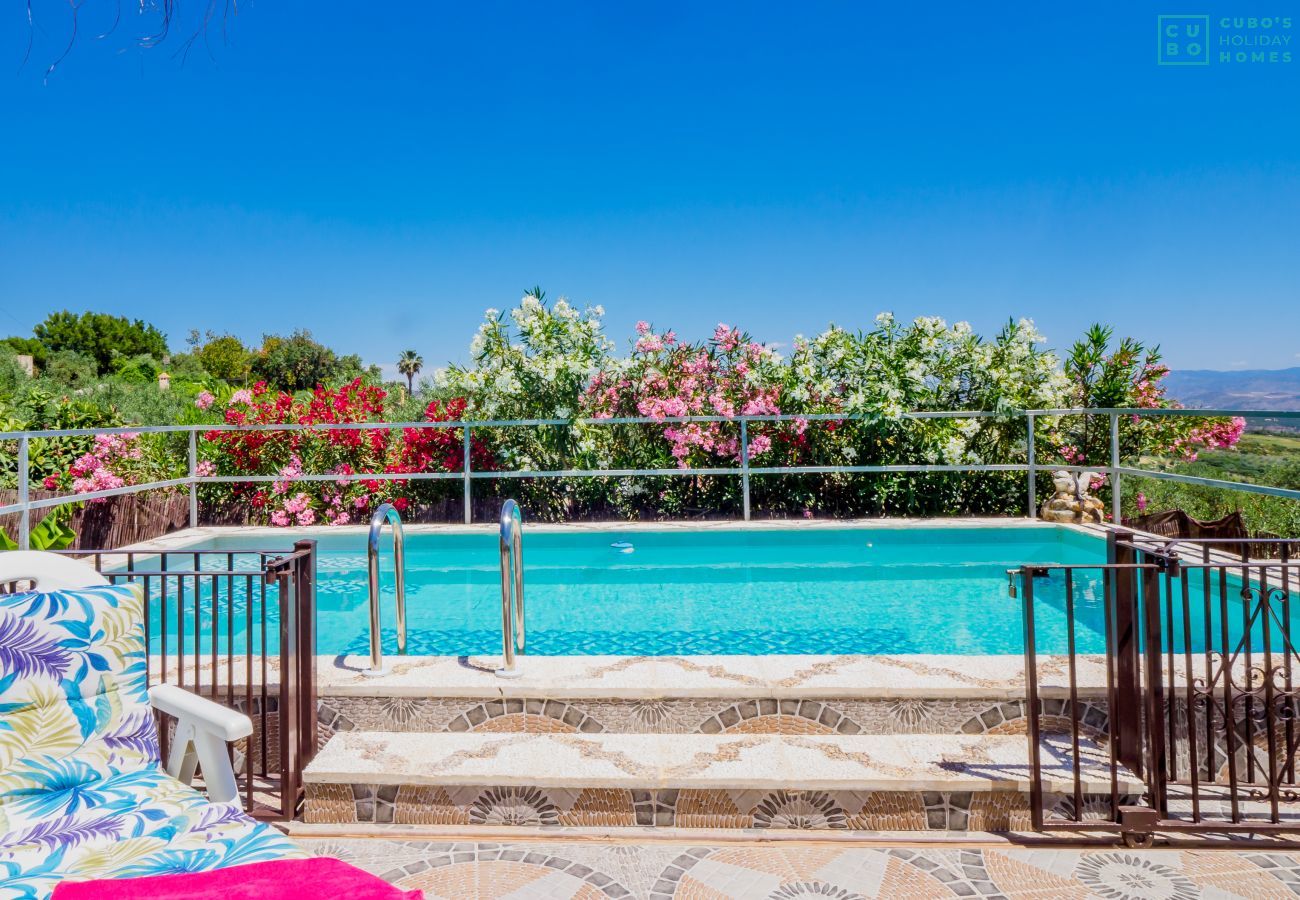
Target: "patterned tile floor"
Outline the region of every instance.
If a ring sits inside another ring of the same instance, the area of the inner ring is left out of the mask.
[[[580,840],[492,842],[297,837],[304,848],[321,855],[338,856],[406,888],[423,889],[426,898],[539,900],[543,898],[634,898],[638,900],[751,898],[841,900],[872,897],[889,898],[997,897],[1036,900],[1098,897],[1107,900],[1300,897],[1300,854],[1269,849],[1121,850],[1035,849],[1007,846],[966,847],[938,844],[905,847],[793,842],[711,845],[665,842],[620,842]]]

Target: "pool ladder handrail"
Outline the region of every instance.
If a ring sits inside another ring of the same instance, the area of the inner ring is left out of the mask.
[[[384,669],[381,645],[379,560],[379,540],[383,525],[387,522],[392,526],[395,575],[396,615],[398,654],[405,655],[407,643],[404,570],[404,532],[400,514],[392,504],[384,503],[375,510],[370,522],[367,550],[369,597],[370,648],[371,666],[365,674],[375,676],[386,674]]]
[[[501,509],[499,541],[502,615],[502,639],[503,643],[502,666],[496,670],[496,676],[504,678],[515,678],[523,674],[516,666],[516,653],[525,653],[525,613],[522,553],[522,512],[514,499],[507,499]]]

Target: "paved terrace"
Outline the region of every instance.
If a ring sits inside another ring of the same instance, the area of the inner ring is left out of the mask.
[[[423,890],[425,898],[519,898],[635,898],[639,900],[753,898],[836,900],[871,898],[1001,897],[1046,900],[1060,898],[1106,898],[1110,900],[1195,900],[1199,898],[1276,898],[1300,895],[1300,855],[1261,845],[1260,849],[1120,850],[1036,849],[1004,844],[954,844],[941,841],[869,846],[845,841],[627,841],[552,839],[497,841],[433,839],[396,832],[371,838],[295,836],[311,852],[340,857],[405,888]]]

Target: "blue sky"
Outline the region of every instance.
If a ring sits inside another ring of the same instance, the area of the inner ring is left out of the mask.
[[[66,2],[33,0],[38,27],[29,63],[18,69],[29,37],[20,4],[7,4],[0,22],[0,96],[7,128],[0,146],[0,333],[25,333],[52,309],[98,309],[152,320],[180,347],[190,327],[233,332],[247,339],[304,325],[329,344],[382,364],[412,346],[432,365],[463,357],[483,308],[509,306],[533,283],[581,304],[604,304],[611,333],[621,340],[639,317],[696,337],[727,320],[775,343],[835,323],[866,327],[877,311],[940,315],[991,331],[1009,316],[1032,316],[1056,347],[1066,345],[1094,319],[1163,346],[1177,368],[1300,366],[1300,46],[1291,64],[1157,67],[1156,15],[1188,12],[1187,3],[997,4],[808,3],[366,4],[240,2],[238,16],[179,61],[180,36],[146,51],[129,40],[145,29],[127,0],[115,35],[94,41],[114,17],[114,0],[84,0],[80,41],[44,84],[70,28]],[[1217,17],[1276,14],[1276,5],[1212,0],[1190,11]]]

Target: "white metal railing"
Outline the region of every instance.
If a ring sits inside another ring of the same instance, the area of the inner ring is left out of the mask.
[[[1119,448],[1119,421],[1122,416],[1240,417],[1300,422],[1300,411],[1199,409],[1073,408],[1002,411],[912,411],[895,419],[959,419],[990,418],[1006,421],[1024,420],[1026,431],[1026,461],[1022,463],[971,464],[751,466],[748,453],[748,427],[754,422],[880,421],[883,416],[839,413],[732,416],[641,417],[420,422],[380,422],[305,424],[147,426],[1,432],[0,441],[17,441],[17,503],[0,506],[0,514],[20,513],[19,546],[30,547],[31,511],[78,502],[173,487],[188,487],[190,525],[198,524],[197,486],[204,484],[276,482],[286,480],[282,475],[198,476],[197,438],[200,433],[219,432],[435,429],[463,431],[463,467],[461,472],[301,474],[289,479],[295,482],[381,480],[461,480],[465,523],[472,522],[472,481],[520,478],[663,477],[728,476],[741,478],[743,519],[750,519],[750,478],[769,475],[974,472],[1023,472],[1027,474],[1027,515],[1037,516],[1037,474],[1042,471],[1098,472],[1109,475],[1112,486],[1114,519],[1119,520],[1123,476],[1147,477],[1299,500],[1300,491],[1123,466]],[[741,449],[739,465],[726,467],[634,469],[495,470],[472,471],[471,442],[473,430],[547,426],[659,425],[734,422],[740,429]],[[189,437],[188,474],[183,477],[98,491],[32,500],[29,494],[31,441],[48,438],[127,433],[183,433]],[[1077,415],[1107,416],[1110,424],[1111,450],[1108,466],[1085,466],[1038,463],[1033,431],[1037,419]]]

